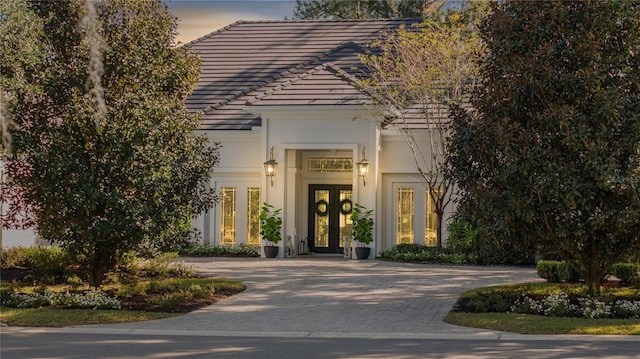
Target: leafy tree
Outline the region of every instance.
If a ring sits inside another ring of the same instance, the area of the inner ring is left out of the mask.
[[[10,130],[15,126],[8,105],[17,93],[34,93],[38,91],[37,87],[27,81],[27,74],[35,69],[43,60],[43,53],[40,41],[42,21],[29,10],[26,2],[22,0],[7,0],[0,2],[0,39],[2,39],[2,49],[0,53],[0,134],[2,138],[0,145],[0,173],[0,201],[2,209],[6,209],[5,204],[21,200],[21,193],[14,188],[11,192],[5,184],[4,167],[11,144]],[[25,228],[33,225],[33,216],[14,216],[8,221],[0,215],[0,248],[2,245],[2,228]]]
[[[26,74],[42,61],[41,56],[42,49],[38,39],[41,33],[40,27],[41,23],[34,14],[29,11],[26,2],[19,0],[8,0],[0,2],[0,37],[3,41],[0,53],[0,125],[2,136],[3,154],[10,144],[9,128],[12,123],[9,112],[4,105],[12,95],[8,88],[35,91],[26,80]]]
[[[474,30],[473,21],[461,10],[453,9],[441,16],[434,16],[418,28],[402,28],[396,32],[388,34],[380,41],[371,45],[380,51],[362,57],[362,61],[371,71],[371,75],[360,84],[373,98],[385,118],[383,125],[397,129],[411,150],[416,167],[426,184],[430,195],[433,200],[436,217],[437,246],[442,247],[442,225],[445,209],[453,199],[454,181],[444,175],[447,154],[446,147],[448,141],[449,105],[463,103],[473,85],[477,69],[474,59],[480,48],[479,39]]]
[[[625,254],[638,252],[640,245],[637,234],[640,226],[639,176],[640,160],[640,9],[636,1],[557,1],[551,2],[510,1],[493,6],[493,13],[480,30],[488,52],[481,68],[482,84],[472,98],[474,111],[455,108],[450,160],[451,174],[465,194],[464,206],[476,216],[484,236],[512,242],[525,251],[535,246],[542,253],[554,252],[579,263],[577,269],[586,282],[589,294],[598,295],[600,282],[611,266]]]
[[[441,4],[441,0],[297,0],[294,12],[294,19],[325,19],[329,20],[344,19],[369,19],[392,18],[411,18],[422,17],[428,10]]]
[[[199,73],[199,59],[185,47],[175,47],[176,21],[161,1],[111,0],[99,3],[71,0],[32,2],[30,11],[42,21],[42,63],[24,72],[26,82],[39,91],[29,92],[15,86],[8,88],[7,106],[17,127],[12,132],[13,144],[7,169],[11,193],[21,193],[21,201],[15,201],[9,213],[30,211],[36,216],[38,234],[44,239],[56,243],[73,255],[86,270],[91,286],[100,286],[107,272],[117,264],[123,253],[136,249],[142,244],[162,245],[183,228],[193,215],[210,207],[216,197],[207,187],[210,172],[218,160],[217,144],[208,148],[205,137],[194,134],[199,122],[197,116],[190,114],[184,105],[184,98],[194,89]]]

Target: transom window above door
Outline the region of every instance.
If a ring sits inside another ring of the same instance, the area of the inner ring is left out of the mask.
[[[353,159],[350,157],[313,157],[309,156],[311,157],[307,157],[307,171],[312,172],[351,172],[353,168]]]

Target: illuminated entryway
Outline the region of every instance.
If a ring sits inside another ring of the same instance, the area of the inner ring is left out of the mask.
[[[337,185],[311,184],[309,188],[309,222],[308,227],[309,231],[308,236],[310,251],[320,253],[342,253],[344,249],[344,242],[345,236],[351,236],[351,223],[350,216],[352,208],[352,203],[353,193],[351,185]]]

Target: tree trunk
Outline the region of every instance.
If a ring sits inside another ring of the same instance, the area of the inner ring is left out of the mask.
[[[442,210],[436,210],[436,225],[437,243],[437,247],[438,249],[442,249],[442,224],[444,211]]]

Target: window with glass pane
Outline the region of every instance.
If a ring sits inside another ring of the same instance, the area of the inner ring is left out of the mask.
[[[425,197],[426,198],[425,209],[425,246],[437,246],[437,238],[436,225],[437,217],[435,211],[435,204],[432,197],[429,192],[427,189]]]
[[[260,223],[259,216],[261,208],[261,187],[249,187],[247,190],[247,233],[246,244],[260,246]]]
[[[315,190],[315,200],[317,211],[314,217],[315,233],[314,243],[315,247],[329,248],[329,218],[328,214],[329,210],[329,190]]]
[[[334,157],[330,158],[320,157],[308,157],[307,162],[307,170],[310,172],[351,172],[353,168],[353,159],[350,157]]]
[[[350,217],[352,209],[352,190],[340,190],[339,195],[340,203],[341,203],[339,220],[340,224],[340,231],[339,246],[344,248],[344,240],[345,236],[352,236],[352,221]]]
[[[222,245],[236,245],[236,196],[237,192],[235,187],[221,187],[220,214],[220,228],[221,234],[220,236]]]
[[[398,210],[397,225],[397,244],[409,244],[414,242],[414,188],[398,188],[397,206]]]

